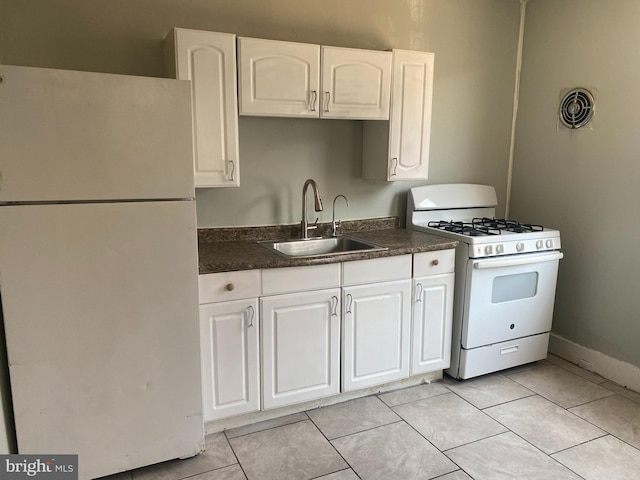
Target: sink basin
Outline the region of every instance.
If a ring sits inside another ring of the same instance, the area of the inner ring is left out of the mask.
[[[387,250],[387,248],[371,243],[343,236],[336,237],[286,240],[280,241],[268,241],[260,242],[261,245],[284,256],[297,258],[306,257],[329,256],[351,253],[378,251]]]

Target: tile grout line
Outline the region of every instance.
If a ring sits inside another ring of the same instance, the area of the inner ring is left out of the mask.
[[[483,410],[470,403],[470,402],[463,398],[455,392],[452,392],[457,396],[477,410],[485,415],[500,425],[508,431],[495,434],[470,442],[453,447],[449,449],[443,450],[438,449],[444,454],[452,461],[453,461],[446,452],[466,445],[470,445],[474,443],[482,441],[486,439],[491,438],[508,433],[511,433],[520,439],[533,448],[568,470],[583,478],[575,472],[536,446],[531,443],[516,432],[512,430],[501,422],[483,411]],[[534,395],[530,395],[522,398],[530,398],[536,395],[545,398],[535,392]],[[562,410],[568,411],[565,407],[560,407],[564,409]],[[506,402],[502,404],[506,404],[511,402]],[[490,406],[485,408],[491,408]],[[516,399],[516,401],[521,399]]]
[[[235,451],[235,450],[231,444],[230,440],[227,436],[226,431],[222,431],[228,444],[233,454],[236,459],[237,463],[243,474],[245,478],[245,479],[250,480],[248,476]],[[241,438],[242,436],[238,437],[233,437],[236,438]]]
[[[571,414],[597,428],[605,432],[605,435],[602,435],[593,440],[599,439],[604,437],[608,435],[633,448],[640,451],[640,447],[638,447],[621,438],[615,434],[609,431],[603,427],[596,424],[587,419],[580,416],[573,412],[568,409],[566,411]],[[593,402],[588,402],[579,406],[586,405]],[[622,398],[627,398],[616,394],[614,394]],[[589,443],[587,442],[583,442],[580,444]],[[610,396],[603,398],[612,398]],[[564,449],[560,451],[568,450],[569,449]],[[602,399],[592,401],[594,402]],[[575,407],[569,407],[572,408],[577,408]],[[573,448],[572,446],[568,448]]]
[[[441,385],[449,390],[450,391],[441,393],[427,397],[421,398],[414,400],[396,404],[394,405],[390,405],[380,398],[380,395],[383,395],[389,392],[387,392],[380,394],[376,394],[377,397],[378,395],[379,400],[385,404],[388,408],[392,409],[395,407],[409,404],[414,403],[432,398],[435,398],[439,396],[445,395],[449,393],[454,393],[444,384]]]
[[[310,421],[314,426],[327,441],[349,468],[359,479],[361,479],[360,475],[356,471],[353,466],[349,463],[333,444],[332,442],[324,433],[313,420],[308,414],[307,416]],[[344,469],[338,470],[339,471],[346,470]],[[343,436],[338,438],[344,438]],[[335,471],[331,473],[336,473]],[[304,413],[306,414],[306,410]],[[358,433],[360,432],[355,432]]]
[[[238,438],[241,438],[250,435],[271,430],[285,426],[292,425],[306,421],[311,419],[306,415],[306,411],[302,412],[298,412],[304,414],[307,418],[285,423],[280,424],[269,427],[259,430],[253,431],[239,435],[230,438],[226,435],[229,430],[224,430],[220,433],[224,433],[228,441]],[[244,426],[247,427],[253,424],[251,424]],[[276,418],[272,420],[277,420],[278,416]],[[284,419],[286,417],[279,417]],[[266,422],[270,421],[270,420],[266,420]],[[237,427],[240,428],[245,428],[243,427]]]

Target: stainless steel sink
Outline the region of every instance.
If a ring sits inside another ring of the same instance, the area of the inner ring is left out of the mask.
[[[343,236],[337,237],[301,239],[297,239],[277,241],[267,241],[259,242],[262,246],[286,257],[294,257],[298,258],[305,257],[329,256],[352,253],[379,251],[387,250],[387,247],[383,247],[375,244]]]

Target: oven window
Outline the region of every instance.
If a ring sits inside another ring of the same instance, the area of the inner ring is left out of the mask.
[[[536,295],[538,280],[538,272],[528,272],[526,273],[507,275],[495,277],[493,281],[492,296],[491,303],[500,303],[532,297]]]

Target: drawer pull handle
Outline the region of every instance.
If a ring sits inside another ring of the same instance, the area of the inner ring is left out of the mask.
[[[438,259],[434,259],[434,261],[433,259],[431,263],[432,265],[433,266],[437,266],[439,265],[439,261]]]
[[[226,290],[230,292],[234,290],[235,288],[234,284],[232,283],[228,283],[225,287]]]
[[[519,345],[513,345],[515,346],[504,347],[501,349],[500,354],[503,355],[507,354],[516,353],[519,349]]]

